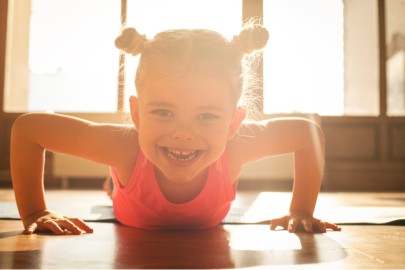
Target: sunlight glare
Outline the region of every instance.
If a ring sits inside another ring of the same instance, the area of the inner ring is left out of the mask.
[[[291,196],[286,196],[285,192],[260,192],[251,206],[247,209],[243,215],[242,220],[250,223],[255,222],[259,222],[284,215],[288,211],[288,207],[290,203]],[[278,206],[285,205],[285,208],[281,207],[277,207]]]
[[[278,231],[270,231],[269,226],[257,225],[252,225],[248,227],[239,226],[229,227],[225,226],[226,230],[231,232],[229,242],[229,246],[234,250],[254,250],[258,251],[295,250],[301,250],[302,246],[299,237],[295,234],[288,233],[287,231],[282,232]],[[256,226],[256,228],[252,229],[252,226]]]
[[[339,115],[343,113],[343,96],[344,92],[343,83],[343,3],[339,0],[328,1],[320,0],[308,0],[304,1],[296,0],[264,0],[264,25],[269,29],[270,37],[269,42],[264,52],[264,113],[318,113],[324,115]]]

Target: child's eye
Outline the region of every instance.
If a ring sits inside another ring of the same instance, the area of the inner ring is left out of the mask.
[[[220,118],[216,115],[211,113],[202,113],[204,114],[200,114],[198,117],[199,120],[212,120]]]
[[[171,111],[163,109],[158,109],[153,111],[152,110],[152,114],[156,115],[160,117],[170,117],[174,114]]]

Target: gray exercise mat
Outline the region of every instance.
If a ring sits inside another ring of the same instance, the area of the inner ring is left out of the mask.
[[[353,207],[347,206],[345,207],[335,207],[329,208],[325,211],[316,211],[315,216],[324,220],[342,225],[345,224],[384,224],[405,225],[405,207]],[[89,222],[116,222],[114,215],[112,205],[92,205],[80,203],[72,203],[70,204],[50,204],[48,208],[68,216],[77,217]],[[222,223],[227,224],[264,224],[268,223],[272,216],[271,212],[252,210],[252,208],[232,207],[230,211]],[[15,202],[4,202],[0,204],[0,219],[20,219]],[[280,215],[274,215],[275,218]]]

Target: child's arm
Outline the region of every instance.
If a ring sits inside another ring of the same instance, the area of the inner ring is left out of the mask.
[[[329,228],[335,230],[341,229],[333,224],[321,221],[313,217],[313,215],[323,175],[324,157],[324,138],[321,128],[313,122],[304,119],[294,118],[279,119],[263,121],[257,124],[251,124],[246,129],[247,137],[240,139],[238,145],[242,145],[243,149],[244,162],[255,160],[268,156],[277,155],[294,152],[294,184],[291,204],[290,205],[290,213],[286,216],[271,221],[271,229],[281,226],[293,232],[300,228],[308,232],[316,231],[319,232],[324,232]],[[236,155],[240,157],[243,155]]]
[[[315,207],[323,176],[324,162],[324,138],[323,133],[320,127],[314,123],[308,122],[304,126],[297,125],[297,130],[295,131],[299,137],[294,139],[299,142],[294,152],[294,182],[292,198],[289,215],[279,218],[271,220],[271,229],[274,230],[277,226],[281,226],[291,232],[295,232],[299,229],[303,229],[307,232],[319,232],[324,233],[327,229],[340,230],[340,228],[334,224],[322,221],[313,217]],[[294,125],[291,125],[291,129],[294,130]]]
[[[120,146],[117,142],[123,142],[118,137],[121,133],[118,127],[97,124],[75,118],[53,114],[27,114],[18,118],[13,126],[11,140],[11,170],[13,186],[20,215],[27,233],[31,233],[37,230],[49,230],[56,234],[70,233],[78,234],[84,231],[89,233],[93,230],[83,222],[74,218],[68,218],[48,210],[45,201],[43,183],[43,174],[45,158],[45,150],[81,157],[105,164],[115,165],[118,159],[117,152],[122,153]]]

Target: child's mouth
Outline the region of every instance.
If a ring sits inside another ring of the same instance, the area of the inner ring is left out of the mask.
[[[164,147],[163,149],[166,155],[171,159],[182,162],[190,161],[197,157],[199,155],[200,151],[201,150],[179,150],[167,148]]]

